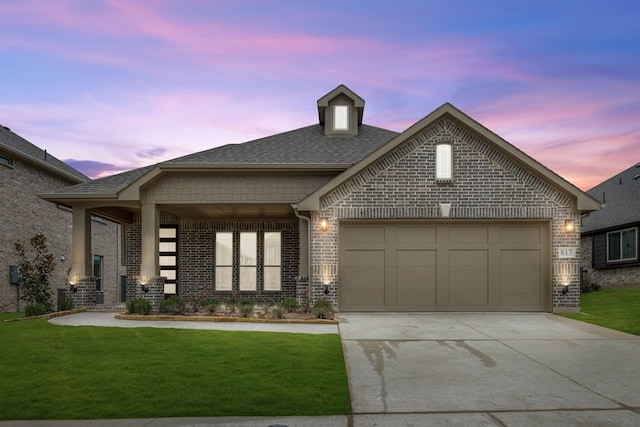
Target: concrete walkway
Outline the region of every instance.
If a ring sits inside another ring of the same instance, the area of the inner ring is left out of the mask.
[[[355,426],[423,426],[430,425],[527,426],[567,425],[596,426],[640,426],[640,337],[626,334],[548,314],[341,314],[340,330],[345,353]]]

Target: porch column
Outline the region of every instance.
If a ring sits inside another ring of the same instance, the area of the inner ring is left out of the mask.
[[[66,298],[71,299],[75,308],[90,307],[95,306],[96,302],[96,279],[93,275],[93,262],[91,248],[91,211],[85,208],[74,206],[72,212],[72,256],[71,269],[67,278],[66,285]]]
[[[141,233],[141,257],[140,276],[145,277],[159,277],[159,211],[155,203],[142,204]]]
[[[89,209],[74,207],[72,217],[72,264],[70,272],[70,276],[76,276],[83,277],[92,276],[91,236],[91,213]]]

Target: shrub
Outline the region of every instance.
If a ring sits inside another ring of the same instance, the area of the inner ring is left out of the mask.
[[[325,298],[322,298],[315,302],[311,310],[314,315],[319,319],[328,319],[334,314],[333,307],[330,301]]]
[[[311,313],[311,307],[308,298],[303,298],[299,306],[299,310],[304,314],[307,315]]]
[[[151,303],[147,299],[140,297],[132,299],[126,302],[126,309],[128,313],[137,314],[145,314],[145,315],[150,313],[152,309]]]
[[[175,295],[161,301],[159,305],[159,311],[162,313],[174,314],[175,315],[180,314],[184,314],[186,311],[186,304],[180,296]]]
[[[190,306],[191,311],[198,312],[202,310],[206,310],[205,303],[210,296],[206,293],[198,293],[198,294],[185,297],[184,299],[186,303]]]
[[[581,282],[580,287],[581,293],[586,293],[594,291],[597,291],[601,289],[600,285],[587,281],[583,282]]]
[[[19,270],[20,274],[19,281],[23,294],[22,298],[27,304],[38,303],[44,305],[46,312],[50,312],[54,310],[50,281],[51,275],[55,267],[54,257],[48,250],[46,238],[43,234],[38,234],[29,240],[32,248],[30,254],[22,242],[15,242],[15,249],[20,258],[19,265]]]
[[[238,308],[240,312],[240,315],[244,318],[250,318],[253,313],[255,306],[255,302],[248,300],[244,299],[239,302],[239,304]]]
[[[299,307],[299,305],[297,299],[289,297],[284,299],[281,304],[281,307],[285,309],[287,312],[291,313],[296,311]]]
[[[234,291],[227,299],[226,301],[226,305],[230,313],[235,313],[235,311],[238,307],[241,301],[240,300],[238,296],[238,293]]]
[[[212,297],[208,297],[203,303],[202,307],[209,315],[214,316],[215,316],[220,307],[221,303],[221,302],[218,298]]]
[[[36,316],[45,314],[48,312],[45,305],[41,303],[28,303],[25,307],[25,316],[29,317],[30,316]]]
[[[72,310],[74,307],[74,303],[72,299],[68,298],[63,298],[58,301],[58,309],[59,311],[63,311]]]
[[[282,304],[278,305],[277,305],[271,309],[271,313],[274,318],[279,319],[284,319],[286,315],[287,311],[287,310]]]

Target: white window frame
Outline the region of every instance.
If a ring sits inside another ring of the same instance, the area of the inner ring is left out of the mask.
[[[215,289],[218,291],[233,291],[233,232],[227,231],[216,232],[216,240],[215,244],[216,249],[215,258]],[[229,236],[231,241],[229,247],[230,252],[223,251],[221,245],[223,244],[223,240],[228,240]]]
[[[453,144],[448,142],[444,143],[438,143],[436,146],[436,180],[441,181],[449,181],[453,179]]]
[[[266,232],[265,230],[263,237],[263,255],[264,259],[263,264],[263,289],[266,291],[282,291],[282,232]]]
[[[340,132],[348,132],[350,128],[349,111],[350,110],[348,105],[337,104],[333,106],[333,130]]]
[[[240,258],[238,263],[239,267],[239,291],[257,291],[257,256],[258,232],[240,232],[239,250]]]
[[[632,228],[628,228],[626,229],[608,232],[606,236],[606,255],[608,263],[623,262],[634,261],[638,259],[638,229],[634,227]],[[633,256],[625,258],[624,259],[623,233],[634,232],[633,252]],[[618,233],[619,237],[619,249],[620,259],[610,259],[610,236]]]

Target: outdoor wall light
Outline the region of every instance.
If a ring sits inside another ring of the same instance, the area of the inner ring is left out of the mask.
[[[76,293],[77,293],[78,289],[74,284],[70,284],[70,288],[69,288],[71,292]]]
[[[324,285],[324,294],[327,295],[329,294],[329,287],[328,285]]]
[[[143,293],[147,293],[149,292],[149,288],[148,286],[144,284],[140,284],[141,291],[145,292]]]
[[[565,220],[564,227],[565,232],[573,232],[575,229],[575,221],[573,220]]]
[[[321,219],[320,217],[320,229],[322,232],[326,232],[328,229],[328,220],[326,217],[322,217]]]
[[[566,284],[564,285],[563,286],[563,287],[561,291],[562,294],[565,295],[569,292],[569,286],[570,285]]]
[[[60,255],[60,261],[62,262],[66,261],[67,257],[66,259],[66,256],[62,255],[61,257]]]

